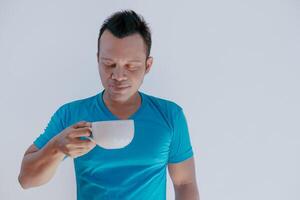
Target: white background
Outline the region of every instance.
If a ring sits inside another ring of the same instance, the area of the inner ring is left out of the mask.
[[[300,148],[300,68],[300,2],[296,0],[252,0],[236,1],[232,0],[192,1],[127,1],[80,1],[76,0],[24,1],[0,0],[0,87],[1,91],[0,106],[1,133],[0,158],[0,200],[32,199],[57,200],[75,199],[76,193],[72,159],[68,159],[61,164],[54,178],[47,184],[41,187],[23,191],[18,184],[17,179],[24,151],[44,129],[54,111],[61,105],[70,101],[91,96],[103,89],[98,75],[96,57],[97,40],[99,29],[104,19],[114,12],[123,9],[130,8],[143,15],[152,28],[154,62],[152,70],[145,78],[141,91],[146,93],[175,101],[184,108],[188,121],[195,154],[198,184],[202,200],[251,200],[255,199],[290,200],[300,200],[300,160],[299,156]],[[168,179],[168,199],[174,199],[172,184]]]

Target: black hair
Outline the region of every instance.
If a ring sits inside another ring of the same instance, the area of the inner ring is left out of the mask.
[[[151,48],[152,41],[151,38],[151,32],[149,27],[143,17],[132,10],[123,10],[114,13],[106,19],[102,25],[99,33],[98,42],[98,52],[99,54],[100,44],[100,40],[101,36],[105,30],[109,30],[115,37],[121,38],[137,33],[141,35],[144,41],[146,48],[146,56],[149,57]]]

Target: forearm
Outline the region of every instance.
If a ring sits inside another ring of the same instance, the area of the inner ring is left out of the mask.
[[[22,163],[21,170],[18,178],[21,185],[24,189],[37,186],[44,184],[50,180],[53,176],[59,164],[64,157],[64,154],[60,152],[55,148],[54,142],[52,139],[44,148],[36,152],[30,153],[24,156]]]
[[[197,184],[195,183],[187,183],[189,184],[184,184],[177,186],[174,185],[175,194],[176,200],[200,200],[200,196],[197,188]]]

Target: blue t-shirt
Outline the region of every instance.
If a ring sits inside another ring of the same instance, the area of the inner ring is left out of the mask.
[[[185,160],[193,156],[193,152],[192,148],[187,124],[185,116],[181,107],[174,102],[145,94],[139,91],[142,100],[141,105],[135,113],[128,118],[134,120],[135,131],[133,139],[131,143],[123,148],[110,150],[97,146],[85,155],[75,158],[74,163],[77,187],[77,200],[89,200],[120,199],[125,200],[133,199],[162,200],[166,199],[166,166],[170,163],[177,163]],[[112,120],[118,120],[118,117],[112,114],[103,101],[103,91],[94,96],[64,104],[54,113],[44,131],[34,142],[37,148],[42,148],[52,138],[66,128],[80,121],[86,121],[90,122]]]

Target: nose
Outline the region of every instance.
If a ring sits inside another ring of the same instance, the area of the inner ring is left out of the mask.
[[[119,81],[122,81],[127,80],[127,75],[125,74],[126,70],[124,70],[122,66],[118,65],[117,64],[112,73],[112,79]]]

